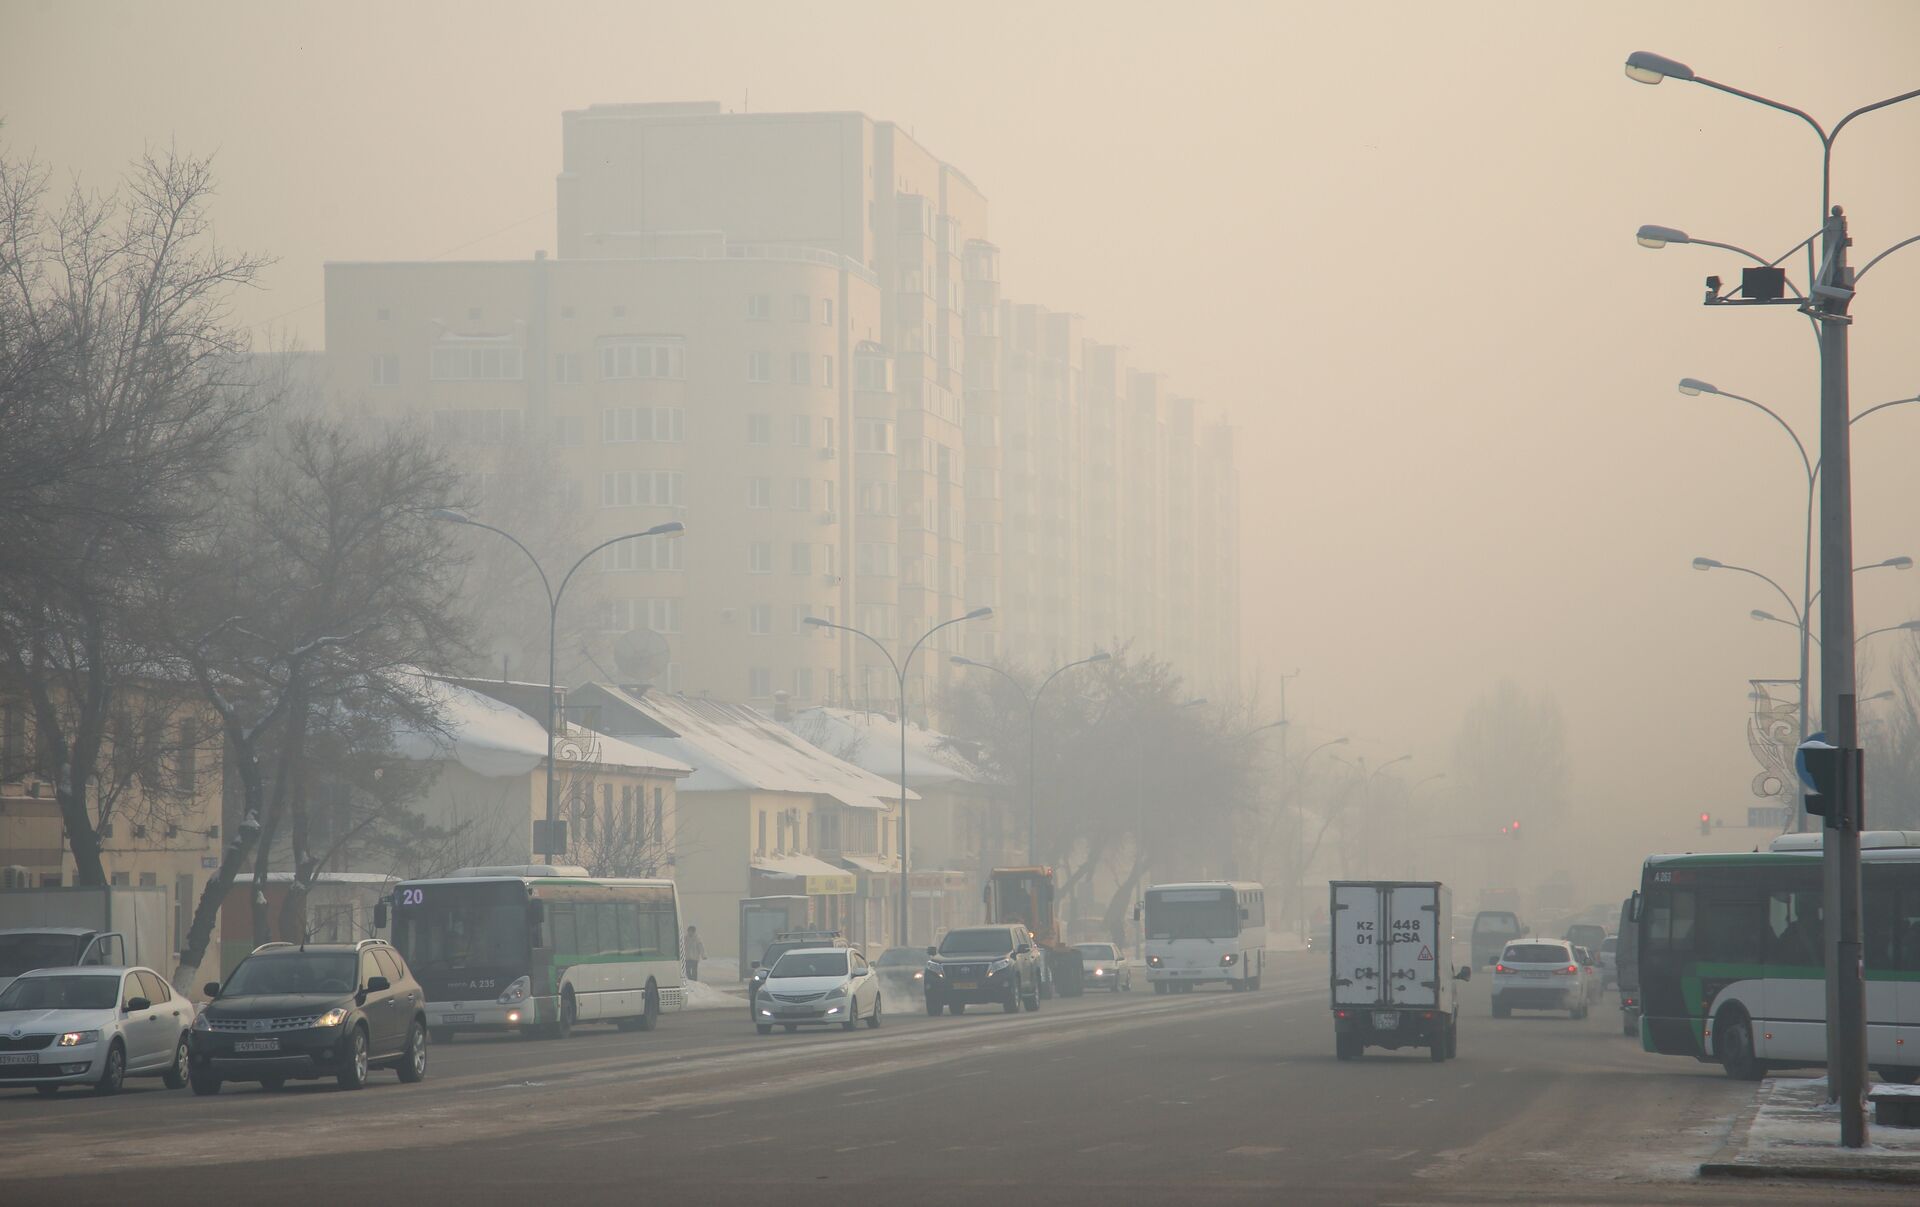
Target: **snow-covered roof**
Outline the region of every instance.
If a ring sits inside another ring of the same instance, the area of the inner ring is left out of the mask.
[[[805,741],[870,772],[896,781],[900,771],[900,726],[892,717],[878,713],[820,706],[797,711],[785,725]],[[990,784],[990,777],[958,750],[954,738],[910,723],[907,728],[906,766],[908,785]]]
[[[873,874],[897,874],[898,867],[879,857],[851,855],[844,854],[840,856],[841,861],[857,870]]]
[[[751,868],[760,871],[785,876],[805,877],[848,876],[848,869],[830,864],[817,858],[802,854],[780,854],[776,855],[756,855],[751,858]]]
[[[439,715],[438,724],[431,728],[402,726],[393,735],[395,749],[402,757],[418,761],[452,760],[478,775],[493,778],[523,775],[542,765],[548,752],[545,726],[517,708],[466,687],[424,675],[413,685],[423,691]],[[690,765],[658,751],[574,725],[567,735],[586,763],[682,776],[694,770]]]
[[[601,726],[621,730],[626,740],[692,765],[694,770],[677,788],[682,793],[749,790],[791,792],[826,796],[852,808],[886,809],[899,796],[897,783],[807,742],[766,715],[751,707],[703,698],[696,699],[645,688],[629,689],[593,682],[569,694],[573,704],[595,701],[602,703]]]

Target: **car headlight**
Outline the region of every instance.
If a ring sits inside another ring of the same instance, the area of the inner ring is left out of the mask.
[[[100,1037],[100,1032],[96,1029],[72,1031],[60,1035],[58,1046],[63,1047],[70,1047],[97,1042]]]
[[[205,1014],[196,1014],[191,1025],[191,1030],[199,1032],[209,1032],[211,1029],[210,1024]]]
[[[1157,968],[1161,966],[1162,962],[1161,957],[1157,955],[1150,955],[1147,959],[1148,966]]]
[[[509,1005],[519,1004],[527,999],[530,994],[530,978],[526,976],[521,976],[510,984],[497,998],[498,1004]]]
[[[989,967],[989,972],[1000,972],[1012,967],[1013,961],[1010,959],[1004,958],[994,961]]]
[[[824,996],[824,1000],[834,1000],[846,997],[847,993],[847,986],[842,984],[827,992]]]
[[[315,1026],[319,1028],[330,1028],[339,1026],[345,1022],[349,1015],[349,1011],[344,1008],[337,1007],[327,1011],[316,1021]]]
[[[771,1008],[764,1007],[759,1010],[759,1014],[763,1017],[771,1018],[773,1016],[773,1012]]]
[[[1226,953],[1221,958],[1221,963],[1223,967],[1230,967],[1237,963],[1238,958],[1237,953]]]
[[[913,979],[920,980],[924,978],[925,974],[925,970],[916,970],[913,974]]]
[[[1099,977],[1106,975],[1106,970],[1103,968],[1096,968],[1092,970],[1092,976]]]

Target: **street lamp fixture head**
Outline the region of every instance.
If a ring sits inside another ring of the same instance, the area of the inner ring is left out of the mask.
[[[1713,385],[1697,378],[1687,377],[1680,380],[1677,388],[1681,394],[1689,396],[1697,396],[1703,394],[1717,395],[1721,392]]]
[[[461,524],[469,524],[473,522],[468,516],[456,510],[448,508],[438,508],[429,512],[432,518],[446,522]]]
[[[975,666],[979,665],[971,659],[967,657],[959,655],[952,655],[949,660],[951,664],[961,666]]]
[[[1652,249],[1662,248],[1670,243],[1685,244],[1691,241],[1687,233],[1676,228],[1647,223],[1638,228],[1636,239],[1640,246]]]
[[[1899,570],[1911,569],[1914,563],[1912,556],[1900,555],[1885,560],[1880,564],[1884,567]]]
[[[1192,708],[1206,705],[1208,701],[1206,697],[1196,697],[1187,700],[1180,705],[1181,708]]]
[[[1906,631],[1920,631],[1920,620],[1910,620],[1895,626],[1898,629]]]
[[[1344,735],[1335,739],[1330,740],[1328,745],[1345,745],[1349,744],[1349,738]]]
[[[1111,660],[1111,654],[1105,651],[1098,651],[1085,660],[1088,664],[1104,662]]]
[[[1700,556],[1691,560],[1692,568],[1698,571],[1707,571],[1721,567],[1722,563],[1710,558]]]
[[[1690,67],[1673,59],[1652,52],[1637,51],[1630,54],[1623,66],[1628,79],[1647,85],[1657,85],[1667,78],[1673,78],[1684,82],[1695,80],[1695,74]]]
[[[1859,703],[1864,703],[1892,699],[1896,696],[1896,692],[1890,690],[1884,690],[1864,698]]]
[[[685,532],[685,524],[679,521],[670,521],[652,527],[640,534],[645,537],[679,535]]]
[[[803,624],[816,627],[825,627],[830,623],[820,618],[812,616],[803,617]]]
[[[965,614],[961,619],[968,620],[980,619],[988,617],[993,614],[993,609],[989,606],[984,606],[972,610]]]
[[[1750,617],[1757,621],[1776,621],[1780,619],[1766,610],[1756,608],[1750,611]]]

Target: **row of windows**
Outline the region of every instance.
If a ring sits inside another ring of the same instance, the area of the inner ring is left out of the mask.
[[[679,443],[685,441],[685,411],[678,407],[627,407],[602,410],[602,441],[606,443],[657,442]]]
[[[646,909],[634,902],[551,902],[546,910],[553,949],[562,955],[579,957],[622,955],[637,958],[679,958],[678,922],[669,902],[666,909]]]
[[[751,383],[764,384],[773,382],[773,354],[765,349],[747,352],[746,363],[746,380]],[[788,379],[792,385],[814,385],[813,360],[809,353],[796,351],[789,355]],[[832,355],[823,355],[820,359],[820,385],[830,387],[834,384],[834,361]]]
[[[771,477],[755,476],[747,479],[746,504],[750,509],[770,509],[774,504],[774,481]],[[809,510],[813,507],[814,481],[802,478],[789,479],[789,486],[783,497],[789,510],[800,511]],[[822,489],[822,512],[831,517],[835,513],[836,485],[831,479],[819,482]]]
[[[1823,899],[1816,872],[1800,878],[1803,882],[1766,891],[1716,887],[1698,892],[1684,888],[1654,890],[1645,898],[1645,950],[1650,953],[1673,952],[1710,962],[1753,963],[1798,967],[1818,967],[1824,963]],[[1869,868],[1863,891],[1863,952],[1867,969],[1920,972],[1920,884],[1899,884]]]
[[[608,547],[602,554],[602,572],[669,570],[677,571],[684,569],[684,541],[669,537],[665,538],[644,538],[621,541]]]
[[[623,470],[601,474],[601,503],[603,507],[626,506],[684,506],[684,473],[671,470]]]
[[[430,366],[432,379],[438,381],[498,380],[519,380],[522,376],[522,352],[518,347],[507,344],[484,343],[480,344],[436,347],[432,352]]]
[[[754,321],[771,321],[774,310],[772,294],[756,293],[747,295],[746,304],[747,319]],[[791,321],[804,323],[812,321],[815,310],[814,298],[804,294],[793,294],[790,299],[789,314]],[[830,298],[819,299],[818,307],[821,324],[832,327],[834,320],[834,300]]]

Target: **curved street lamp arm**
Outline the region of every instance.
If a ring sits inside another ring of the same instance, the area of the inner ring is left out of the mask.
[[[992,664],[974,661],[969,659],[959,663],[967,667],[987,670],[999,676],[1010,683],[1023,698],[1027,698],[1027,691],[1017,678],[1003,668]]]
[[[554,606],[557,597],[545,572],[539,561],[521,541],[505,530],[470,518],[463,517],[456,522],[466,525],[483,529],[497,534],[508,540],[524,554],[536,570],[548,598],[550,609]]]
[[[1695,74],[1692,82],[1796,116],[1806,122],[1814,131],[1824,146],[1829,145],[1839,128],[1831,136],[1811,115],[1800,109],[1742,89]],[[1853,117],[1856,113],[1843,120],[1842,125]]]
[[[1036,703],[1049,685],[1065,671],[1091,663],[1107,660],[1104,655],[1095,655],[1065,664],[1053,671],[1039,686],[1033,693],[1033,699]]]
[[[558,602],[577,570],[602,549],[626,540],[650,536],[673,535],[672,533],[639,532],[624,534],[604,541],[583,553],[570,568],[562,580],[558,590],[552,593],[554,605],[557,609]]]
[[[1914,235],[1895,243],[1870,259],[1866,264],[1856,271],[1855,278],[1856,285],[1861,278],[1876,265],[1881,261],[1902,248],[1920,241],[1920,235]]]
[[[914,656],[925,642],[936,633],[945,628],[972,618],[974,614],[968,613],[944,621],[927,630],[914,644],[909,650],[904,660],[896,666],[896,672],[902,679],[902,695],[901,708],[903,725],[905,716],[904,683],[906,671],[910,666]]]
[[[1920,89],[1915,89],[1859,108],[1849,113],[1838,122],[1830,135],[1825,138],[1829,143],[1837,139],[1842,129],[1855,119],[1868,113],[1920,96]]]
[[[1746,404],[1763,412],[1784,430],[1792,441],[1803,462],[1803,468],[1811,484],[1814,474],[1813,463],[1803,442],[1789,423],[1773,409],[1753,399],[1723,390],[1720,395]]]
[[[879,649],[893,670],[897,679],[903,680],[900,665],[883,643],[862,630],[815,617],[808,619],[818,627],[840,630],[862,637]],[[904,700],[901,707],[904,714]]]
[[[1758,571],[1745,567],[1724,563],[1718,567],[1753,576],[1765,582],[1777,592],[1798,621],[1803,620],[1800,607],[1784,589],[1772,578]]]

